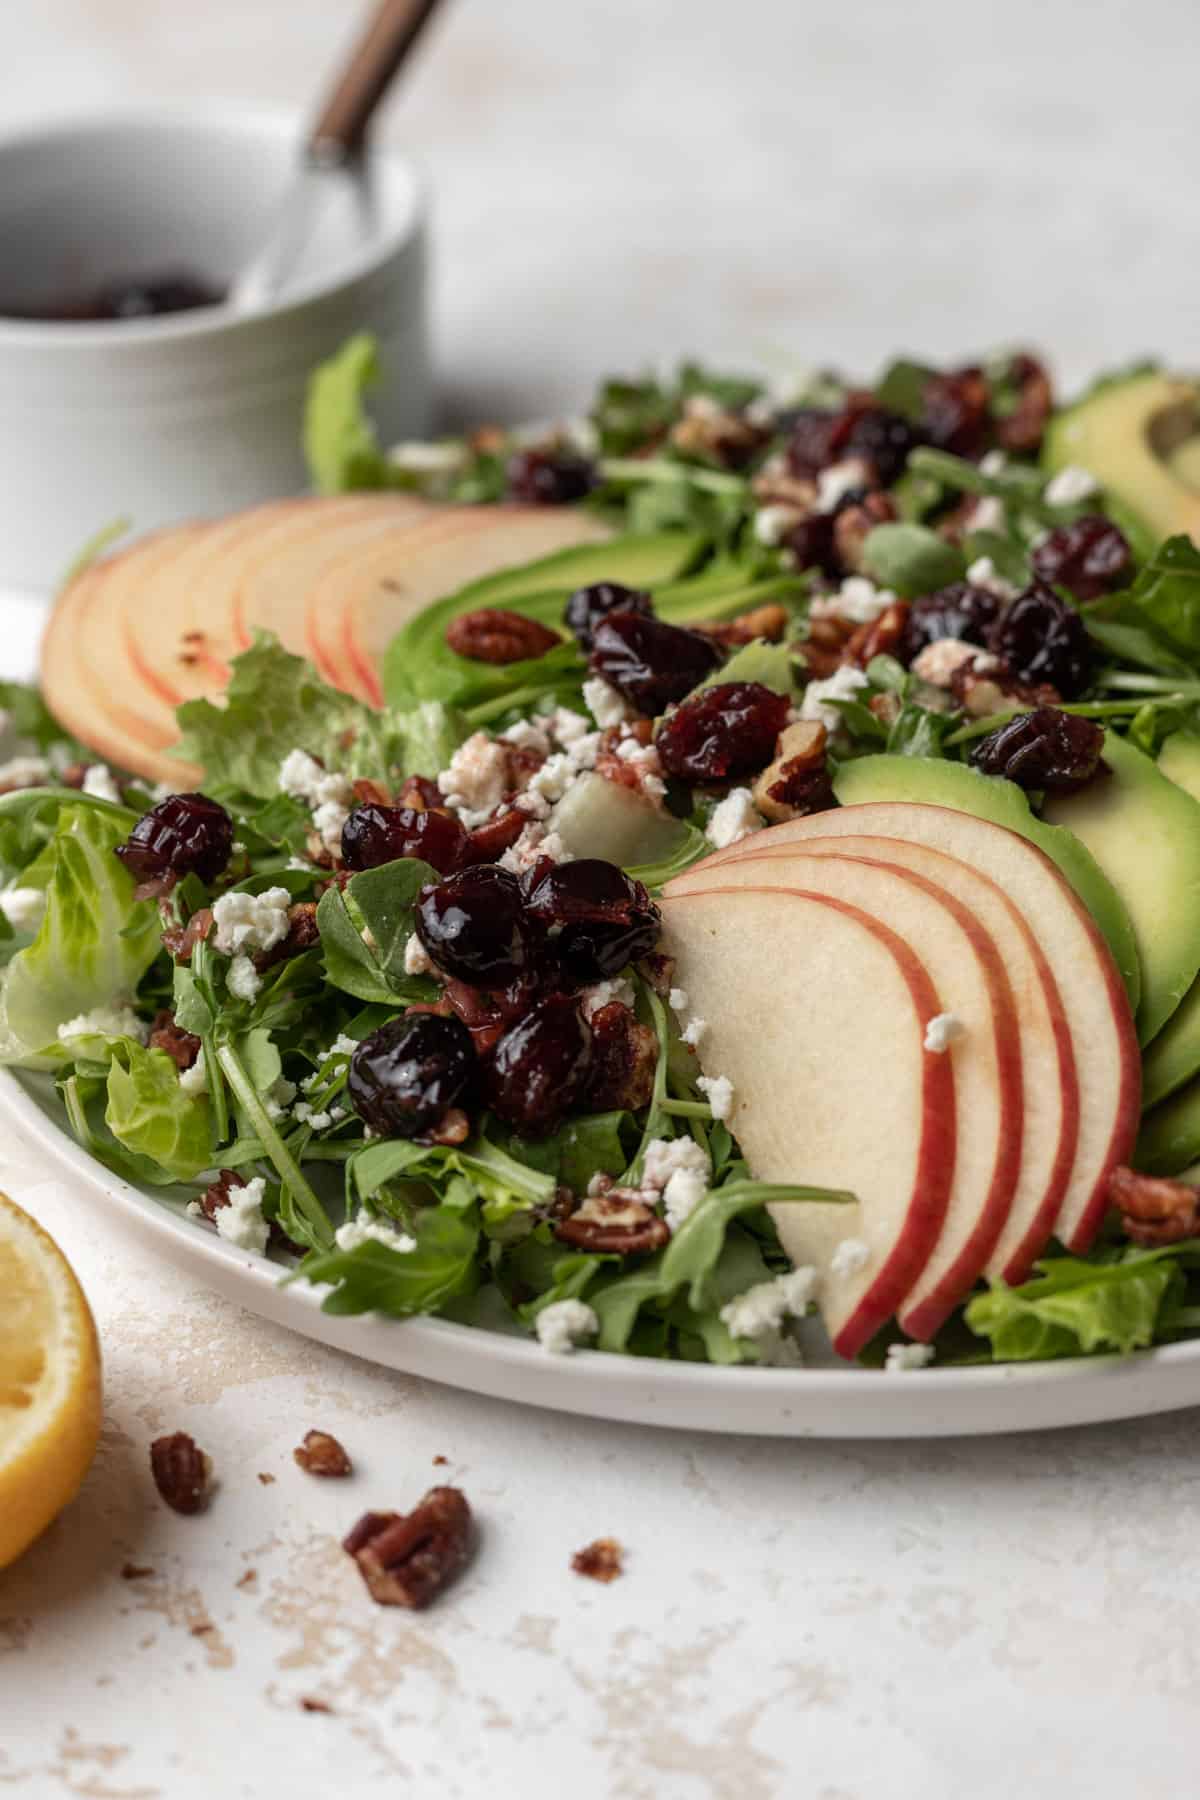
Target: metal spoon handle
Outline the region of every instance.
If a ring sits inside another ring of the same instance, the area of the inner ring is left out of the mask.
[[[381,0],[342,74],[322,108],[307,141],[309,159],[322,164],[344,162],[356,156],[361,150],[366,128],[376,108],[440,0]]]

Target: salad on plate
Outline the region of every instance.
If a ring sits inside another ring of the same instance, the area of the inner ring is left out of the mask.
[[[57,1091],[65,1123],[92,1156],[251,1256],[274,1256],[337,1313],[424,1314],[535,1336],[546,1347],[750,1365],[796,1364],[799,1322],[818,1313],[836,1353],[893,1371],[1134,1350],[1200,1333],[1200,775],[1200,390],[1147,365],[1057,406],[1043,365],[1024,352],[945,372],[900,360],[867,387],[824,373],[776,384],[687,366],[669,380],[608,381],[583,422],[382,450],[362,408],[374,351],[357,339],[313,379],[307,449],[321,495],[167,533],[86,561],[65,588],[46,639],[42,691],[5,689],[9,759],[0,769],[0,1060]]]

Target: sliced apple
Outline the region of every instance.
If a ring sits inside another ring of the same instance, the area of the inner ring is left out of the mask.
[[[1106,1212],[1108,1179],[1113,1167],[1129,1160],[1138,1125],[1141,1068],[1132,1015],[1122,978],[1106,941],[1072,887],[1049,857],[1020,833],[956,808],[899,800],[852,805],[781,824],[744,842],[756,845],[860,834],[879,835],[932,846],[964,861],[999,885],[1027,918],[1058,988],[1071,1036],[1080,1096],[1078,1131],[1074,1161],[1061,1206],[1056,1234],[1070,1250],[1081,1253],[1089,1249]],[[714,871],[743,845],[710,858],[702,867]]]
[[[931,976],[944,1013],[956,1015],[966,1027],[965,1035],[942,1055],[954,1061],[958,1150],[949,1203],[938,1239],[899,1308],[900,1323],[911,1336],[929,1338],[981,1276],[1009,1218],[1021,1162],[1023,1101],[1019,1022],[1008,973],[996,943],[975,916],[953,896],[915,871],[833,855],[812,858],[799,852],[790,857],[727,858],[717,875],[707,875],[703,864],[668,884],[665,901],[720,883],[818,893],[856,907],[888,925],[909,944]],[[775,946],[760,942],[759,954],[774,967]],[[839,981],[843,970],[830,967],[823,979]],[[700,1050],[702,1063],[711,1061],[706,1042]],[[802,1017],[794,1022],[796,1035],[807,1028]]]
[[[947,1207],[956,1159],[955,1059],[925,1052],[924,1034],[943,1004],[925,965],[898,933],[868,913],[828,896],[735,886],[665,898],[666,941],[696,1011],[707,1020],[706,1062],[733,1082],[732,1127],[755,1172],[763,1179],[850,1188],[859,1198],[856,1206],[789,1204],[773,1209],[782,1242],[796,1263],[820,1269],[820,1306],[836,1350],[852,1358],[893,1315],[933,1251]],[[864,1267],[833,1274],[836,1247],[847,1239],[861,1239],[870,1252]]]
[[[745,841],[737,863],[803,856],[849,856],[913,871],[956,898],[984,927],[996,944],[1008,972],[1020,1031],[1024,1106],[1021,1162],[1009,1216],[984,1271],[1015,1286],[1028,1279],[1033,1263],[1053,1237],[1075,1158],[1079,1126],[1079,1087],[1070,1032],[1059,988],[1032,929],[1022,913],[996,883],[956,857],[921,844],[904,843],[894,838],[842,834],[780,841],[769,831]]]

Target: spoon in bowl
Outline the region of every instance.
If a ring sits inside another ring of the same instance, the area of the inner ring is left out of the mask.
[[[315,228],[316,222],[335,189],[360,167],[367,126],[440,0],[381,0],[302,145],[301,163],[277,211],[271,231],[261,249],[231,283],[226,302],[236,312],[258,311],[274,299],[296,265]]]

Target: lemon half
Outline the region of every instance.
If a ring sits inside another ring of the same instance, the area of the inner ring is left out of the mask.
[[[0,1193],[0,1569],[15,1559],[75,1496],[94,1457],[101,1425],[101,1381],[99,1348],[92,1314],[74,1273],[55,1242],[24,1212]]]

